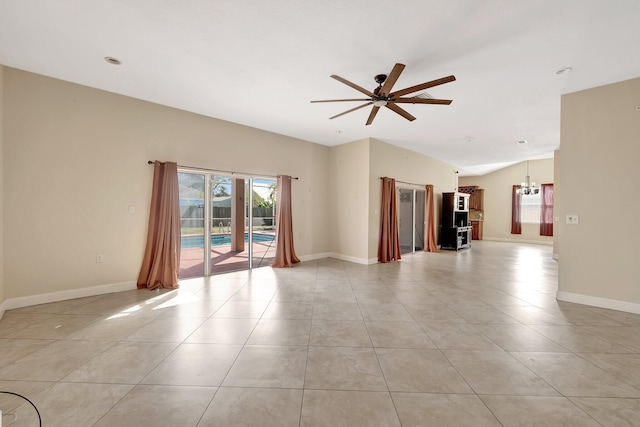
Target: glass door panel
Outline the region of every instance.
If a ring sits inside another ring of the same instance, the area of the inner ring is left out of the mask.
[[[204,198],[205,192],[205,179],[204,175],[187,173],[178,173],[179,189],[180,215],[181,247],[179,273],[180,278],[205,276],[204,265],[205,241],[204,237],[205,223],[205,202]]]
[[[398,191],[398,197],[399,201],[398,208],[398,216],[399,238],[401,253],[402,254],[413,252],[413,214],[414,216],[413,207],[413,195],[414,191],[411,189],[404,189],[400,188]]]
[[[414,251],[424,251],[424,240],[425,206],[425,199],[426,195],[425,191],[417,190],[415,192],[415,204],[414,213],[415,211],[414,219],[415,217],[414,226]]]
[[[252,264],[252,268],[262,267],[270,265],[275,257],[275,217],[276,219],[275,203],[277,191],[275,180],[259,179],[253,179],[251,183],[252,204],[251,215],[251,230],[247,229],[247,233],[251,233]]]
[[[248,248],[245,241],[245,197],[241,196],[245,194],[246,180],[222,176],[210,176],[211,186],[211,225],[210,274],[217,274],[230,271],[242,270],[249,268]]]
[[[398,188],[398,228],[401,253],[404,254],[424,250],[424,231],[425,209],[425,191],[419,190]]]

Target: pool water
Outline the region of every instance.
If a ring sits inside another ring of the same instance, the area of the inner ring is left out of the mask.
[[[204,236],[200,235],[201,236],[181,236],[181,249],[198,248],[202,248],[204,245]],[[227,234],[223,235],[211,235],[211,246],[229,245],[231,242],[231,235]],[[254,233],[253,234],[253,242],[270,242],[274,240],[276,236]],[[245,242],[248,242],[248,233],[245,233],[244,238]]]

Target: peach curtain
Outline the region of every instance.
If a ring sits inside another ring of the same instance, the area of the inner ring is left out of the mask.
[[[554,193],[554,184],[541,184],[541,208],[540,231],[540,236],[553,236],[553,215]]]
[[[522,197],[519,193],[520,185],[513,185],[512,192],[512,213],[511,230],[511,234],[522,234],[521,219],[521,201]]]
[[[378,261],[384,263],[401,259],[398,231],[397,206],[397,201],[395,183],[395,179],[384,177],[382,181],[381,221],[378,255]]]
[[[137,288],[147,288],[151,290],[158,288],[178,288],[178,277],[180,258],[180,220],[177,164],[170,162],[163,163],[155,161],[147,240],[143,261],[137,283]]]
[[[434,185],[426,185],[425,198],[425,246],[424,251],[429,252],[437,252],[437,240],[435,228],[434,193]]]
[[[283,175],[278,177],[277,184],[277,197],[276,202],[277,206],[276,213],[276,252],[272,267],[291,267],[292,264],[300,262],[295,254],[294,247],[292,224],[291,191],[291,177]]]

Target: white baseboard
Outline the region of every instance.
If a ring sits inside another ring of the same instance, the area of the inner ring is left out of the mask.
[[[299,256],[300,261],[308,261],[327,258],[333,258],[345,261],[361,264],[367,265],[379,263],[378,262],[377,258],[366,259],[366,258],[355,257],[347,255],[329,252],[324,252],[326,253],[321,253],[309,255]]]
[[[557,291],[556,296],[557,299],[562,301],[592,306],[636,314],[640,314],[640,304],[636,303],[590,296],[561,291]]]
[[[503,242],[518,243],[535,244],[553,246],[553,240],[548,241],[544,240],[536,240],[514,239],[506,238],[490,237],[483,237],[483,240],[490,241]]]
[[[79,298],[137,289],[136,281],[133,281],[120,283],[94,286],[48,293],[22,297],[10,298],[4,301],[0,306],[0,314],[7,310],[48,303]]]
[[[322,253],[307,255],[303,255],[297,257],[303,262],[327,258],[332,256],[331,253],[328,253],[324,252],[326,253]]]
[[[377,258],[373,258],[369,259],[365,258],[355,257],[347,255],[335,253],[330,253],[330,257],[339,259],[345,261],[366,265],[374,264],[378,262]]]

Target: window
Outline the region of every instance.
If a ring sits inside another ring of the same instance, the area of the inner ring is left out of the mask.
[[[536,194],[528,194],[530,195],[523,194],[521,200],[521,223],[540,224],[541,206],[541,191]]]

